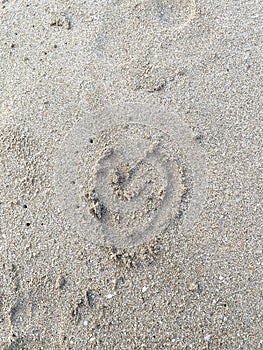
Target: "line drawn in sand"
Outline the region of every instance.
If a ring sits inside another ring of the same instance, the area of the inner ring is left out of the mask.
[[[77,122],[61,144],[56,155],[54,164],[55,178],[56,203],[70,224],[72,230],[78,234],[87,244],[92,243],[119,248],[128,248],[144,244],[154,237],[161,236],[172,221],[176,231],[179,227],[186,232],[190,230],[198,216],[205,198],[206,188],[206,169],[205,162],[200,145],[194,139],[188,126],[183,123],[175,114],[171,115],[162,109],[157,110],[149,106],[132,105],[101,110]],[[165,130],[169,130],[169,135]]]

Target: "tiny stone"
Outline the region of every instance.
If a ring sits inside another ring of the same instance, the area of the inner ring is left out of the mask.
[[[144,286],[142,289],[142,293],[145,293],[146,292],[148,288]]]
[[[93,307],[95,303],[95,295],[93,290],[89,289],[86,293],[87,300],[90,307]]]
[[[86,320],[84,320],[83,325],[86,326],[88,325],[88,321]]]
[[[107,299],[111,299],[113,296],[113,294],[110,294],[106,295],[106,297]]]
[[[211,337],[211,335],[209,334],[204,337],[205,341],[209,341]]]
[[[58,289],[62,289],[65,285],[66,284],[66,280],[63,276],[59,276],[56,281],[55,287]]]

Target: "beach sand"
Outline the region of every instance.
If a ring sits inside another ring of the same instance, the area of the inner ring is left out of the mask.
[[[238,1],[172,0],[31,1],[1,0],[0,5],[0,321],[0,350],[103,349],[254,350],[263,348],[262,325],[262,237],[263,227],[262,192],[263,126],[262,117],[262,4],[257,0]]]

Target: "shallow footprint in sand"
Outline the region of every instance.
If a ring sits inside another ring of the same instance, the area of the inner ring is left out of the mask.
[[[179,30],[186,26],[191,20],[195,14],[195,0],[181,0],[177,1],[167,0],[154,0],[155,4],[155,8],[157,12],[159,18],[162,25],[169,27],[173,27],[174,30]]]

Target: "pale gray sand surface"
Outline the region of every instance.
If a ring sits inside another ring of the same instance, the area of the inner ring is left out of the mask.
[[[201,349],[251,350],[263,348],[262,321],[262,187],[263,130],[262,100],[262,2],[258,0],[222,1],[195,0],[53,1],[23,1],[1,0],[0,5],[0,294],[0,350],[23,349]]]

